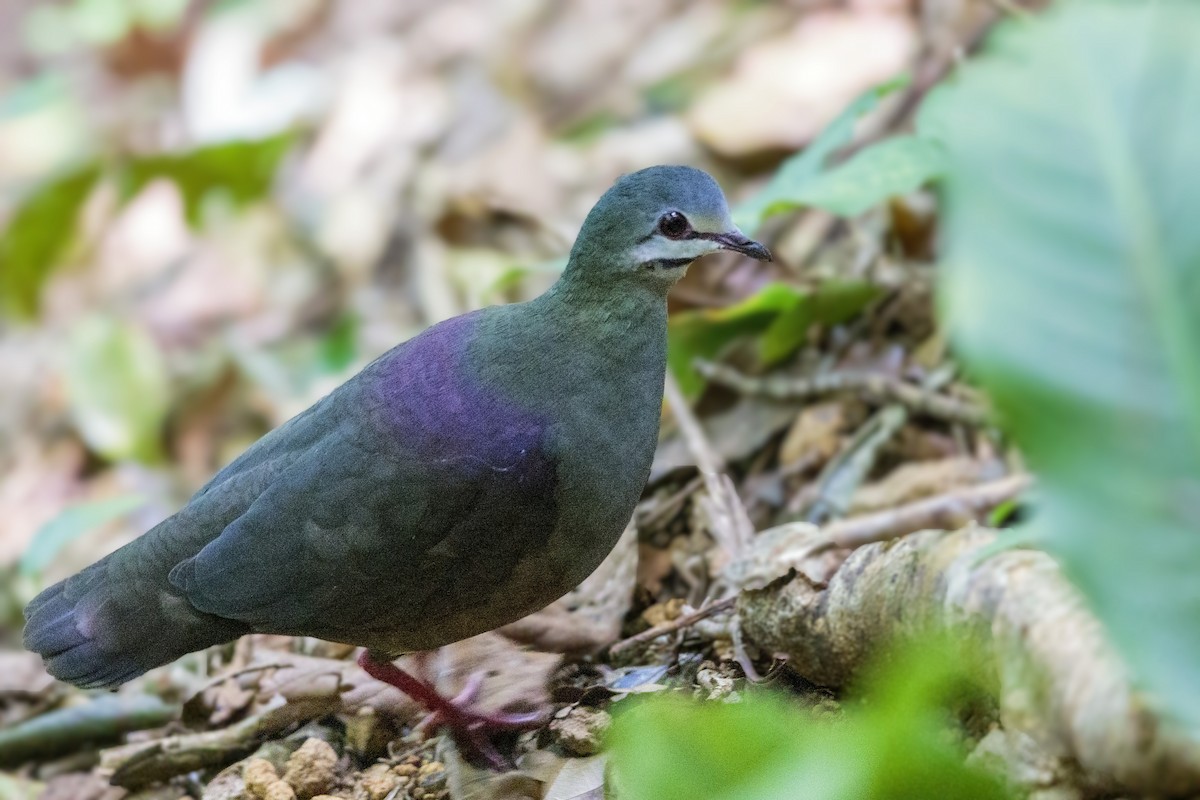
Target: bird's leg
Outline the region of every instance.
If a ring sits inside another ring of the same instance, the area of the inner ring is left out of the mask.
[[[426,728],[444,725],[467,755],[475,754],[496,770],[505,769],[510,764],[497,750],[489,738],[490,733],[529,729],[545,720],[540,713],[486,713],[471,708],[482,685],[482,675],[473,675],[462,692],[453,698],[445,698],[430,684],[415,677],[389,661],[373,656],[369,650],[363,650],[357,662],[371,677],[395,687],[426,707],[431,713],[419,726]]]

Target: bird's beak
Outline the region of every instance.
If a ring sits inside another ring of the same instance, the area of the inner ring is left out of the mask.
[[[730,232],[713,235],[712,240],[716,242],[720,248],[737,252],[760,261],[773,261],[772,254],[764,245],[747,237],[736,229]]]

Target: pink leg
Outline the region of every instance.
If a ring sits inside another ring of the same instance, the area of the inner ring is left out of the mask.
[[[535,727],[545,720],[540,713],[511,714],[478,712],[469,708],[477,696],[482,683],[480,675],[473,676],[461,693],[453,698],[445,698],[430,685],[402,670],[393,663],[373,658],[368,650],[364,650],[358,660],[359,665],[372,677],[395,687],[424,705],[432,713],[421,723],[421,727],[446,726],[467,756],[474,754],[485,760],[493,769],[502,770],[508,766],[508,762],[495,748],[488,736],[489,732],[522,730]]]

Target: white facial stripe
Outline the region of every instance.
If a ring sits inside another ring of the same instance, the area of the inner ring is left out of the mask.
[[[634,252],[635,262],[640,264],[662,260],[695,259],[719,249],[718,245],[711,240],[697,239],[672,240],[665,237],[656,235],[637,246]]]

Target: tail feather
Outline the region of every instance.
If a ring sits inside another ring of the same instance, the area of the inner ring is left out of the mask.
[[[24,644],[27,649],[41,653],[45,656],[53,657],[87,642],[87,637],[80,632],[74,621],[74,604],[63,597],[60,584],[43,593],[25,610],[27,624],[24,633]]]
[[[26,649],[41,654],[48,672],[57,679],[85,688],[113,688],[145,671],[150,667],[138,665],[128,654],[106,650],[100,641],[88,635],[87,620],[81,616],[78,602],[69,598],[67,594],[68,582],[64,581],[46,590],[27,607],[23,642]]]
[[[43,591],[25,609],[24,647],[41,655],[48,672],[58,679],[86,689],[115,688],[153,668],[170,662],[186,653],[229,640],[247,632],[246,625],[200,612],[171,590],[166,581],[167,570],[161,570],[161,583],[143,580],[109,580],[110,561],[107,557],[75,576]]]

